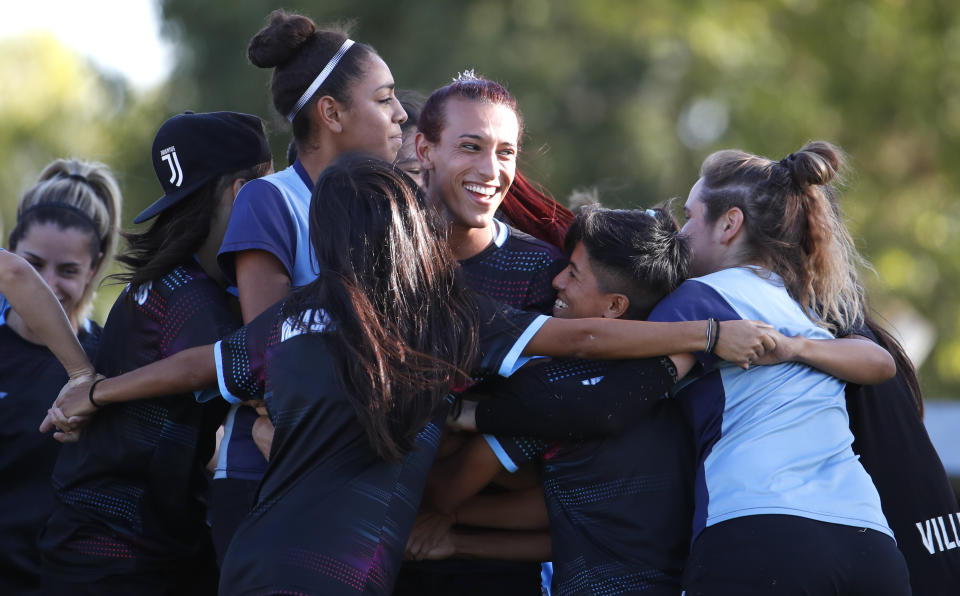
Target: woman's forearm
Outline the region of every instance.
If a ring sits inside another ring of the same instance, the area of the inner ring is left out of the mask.
[[[119,376],[106,379],[99,383],[95,391],[96,401],[99,405],[144,399],[165,395],[197,391],[213,386],[217,381],[214,344],[183,350],[171,356]]]
[[[453,531],[453,556],[457,558],[473,558],[507,560],[544,561],[551,560],[551,549],[549,532],[525,532],[519,531],[468,533]]]
[[[93,368],[82,348],[59,302],[43,280],[30,264],[12,253],[1,251],[0,256],[0,290],[12,307],[30,329],[51,351],[63,365],[71,379],[93,375]]]
[[[880,383],[890,379],[896,374],[896,365],[892,356],[882,347],[868,339],[858,336],[849,336],[844,338],[829,340],[814,340],[803,337],[793,338],[800,343],[794,360],[818,369],[842,380],[861,385],[870,385]]]
[[[539,355],[591,359],[638,358],[702,350],[706,347],[706,322],[698,321],[671,323],[594,318],[576,319],[563,319],[554,317],[547,321],[524,349],[524,355]]]
[[[184,350],[167,358],[112,378],[102,378],[93,385],[93,379],[68,382],[61,391],[40,427],[41,432],[46,432],[56,426],[62,431],[74,431],[85,423],[81,420],[71,421],[75,418],[88,418],[99,408],[109,404],[200,390],[216,384],[216,369],[213,344]]]
[[[708,321],[657,322],[594,318],[580,319],[562,319],[553,317],[549,319],[525,347],[522,354],[593,359],[610,359],[641,358],[704,351],[708,344]],[[721,321],[714,351],[719,358],[745,366],[775,346],[772,327],[760,321]]]
[[[456,524],[510,530],[540,530],[548,528],[549,523],[542,486],[537,486],[533,488],[487,495],[477,495],[467,500],[455,511]]]

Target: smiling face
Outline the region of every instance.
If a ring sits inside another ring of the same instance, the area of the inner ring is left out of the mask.
[[[490,228],[494,214],[501,203],[515,176],[520,127],[517,116],[510,107],[500,104],[479,102],[456,98],[448,100],[444,107],[444,126],[438,143],[430,143],[420,133],[417,137],[418,156],[428,175],[427,184],[428,195],[443,211],[453,228],[470,229]]]
[[[337,137],[338,152],[359,151],[370,153],[388,162],[394,161],[401,146],[403,137],[400,124],[406,120],[406,114],[394,94],[394,81],[388,66],[379,56],[371,54],[367,60],[362,77],[352,83],[348,91],[350,96],[349,104],[344,107],[341,103],[340,122],[343,132]]]
[[[616,294],[605,293],[601,291],[589,254],[583,243],[579,241],[571,254],[568,264],[553,280],[553,286],[557,291],[557,298],[553,307],[553,316],[560,318],[578,318],[619,316],[620,312],[615,314],[610,310]]]
[[[95,265],[91,258],[91,233],[77,228],[61,228],[58,224],[48,222],[32,224],[17,244],[15,253],[29,262],[37,271],[51,289],[75,327],[84,293],[96,274]]]

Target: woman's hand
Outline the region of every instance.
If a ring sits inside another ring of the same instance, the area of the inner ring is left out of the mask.
[[[77,436],[68,435],[77,431],[85,425],[97,409],[90,400],[90,389],[93,383],[99,379],[106,378],[101,375],[84,374],[71,379],[64,385],[40,426],[39,431],[48,432],[55,428],[61,433],[68,434],[61,437],[55,436],[58,440],[75,441]]]
[[[269,461],[275,430],[273,423],[267,415],[260,415],[254,422],[252,429],[252,437],[257,447],[265,459]]]
[[[803,336],[786,336],[773,329],[772,333],[776,344],[774,349],[768,351],[753,361],[754,364],[761,365],[773,365],[796,360],[803,347],[802,343],[806,338]]]
[[[459,411],[451,411],[446,420],[446,428],[452,431],[462,432],[463,431],[476,432],[476,412],[477,402],[469,399],[461,399]],[[472,393],[471,397],[477,396],[477,393]]]
[[[761,321],[741,320],[720,321],[717,342],[714,352],[719,358],[732,362],[745,369],[754,363],[768,352],[776,349],[778,336],[783,337],[770,325]]]
[[[455,521],[454,515],[435,511],[419,512],[407,542],[405,558],[416,560],[446,558],[453,554],[451,529]]]

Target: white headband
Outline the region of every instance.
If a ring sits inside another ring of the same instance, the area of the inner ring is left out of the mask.
[[[298,113],[306,104],[330,74],[347,51],[355,42],[348,38],[320,72],[303,94],[287,117],[291,124]]]

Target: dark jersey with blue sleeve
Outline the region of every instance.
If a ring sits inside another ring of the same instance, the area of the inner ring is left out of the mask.
[[[557,293],[552,286],[552,279],[566,266],[566,260],[557,248],[512,227],[498,220],[494,220],[495,230],[493,242],[481,252],[460,262],[466,285],[476,292],[513,308],[549,314]],[[398,591],[404,595],[420,592],[422,588],[414,577],[428,577],[435,574],[468,585],[473,581],[471,574],[477,573],[496,574],[509,574],[505,580],[516,582],[516,575],[522,573],[530,578],[529,585],[533,591],[539,588],[540,566],[533,562],[446,559],[437,561],[409,561],[404,563],[404,573],[411,577],[411,584]],[[513,587],[518,593],[537,593],[526,591],[525,585]]]
[[[218,398],[199,404],[192,392],[104,406],[83,431],[80,442],[62,449],[52,477],[57,503],[40,540],[49,572],[74,581],[92,580],[112,574],[159,572],[171,577],[196,573],[198,561],[212,560],[204,497],[208,485],[206,465],[213,453],[215,433],[226,411],[226,403]],[[134,291],[125,288],[109,314],[95,364],[97,371],[114,377],[192,347],[211,344],[238,327],[239,319],[231,297],[192,260]]]
[[[323,310],[306,311],[295,320],[284,318],[278,304],[216,346],[218,378],[224,396],[233,401],[263,397],[276,429],[269,462],[252,512],[239,527],[224,560],[220,593],[387,594],[391,591],[437,447],[447,407],[443,407],[417,436],[416,447],[397,463],[377,457],[342,385],[326,331],[334,323]],[[484,374],[514,368],[532,328],[538,328],[546,317],[497,307],[480,298],[481,312],[481,368],[472,372]]]
[[[553,246],[494,219],[497,229],[493,243],[478,254],[460,261],[466,284],[474,291],[485,294],[497,301],[519,309],[549,314],[557,293],[552,286],[552,279],[566,266],[566,261],[558,249]]]
[[[68,378],[63,366],[46,346],[32,343],[24,339],[4,322],[3,299],[0,295],[0,446],[0,496],[0,553],[0,594],[32,595],[42,593],[42,572],[40,551],[37,545],[37,535],[46,521],[53,504],[53,491],[49,480],[62,445],[47,434],[38,433],[37,427]],[[88,357],[94,360],[101,330],[95,323],[87,321],[78,334],[78,338]]]
[[[669,358],[655,358],[631,361],[591,361],[562,359],[520,370],[508,380],[495,380],[484,389],[497,397],[479,403],[476,424],[481,432],[517,432],[522,426],[529,438],[485,435],[489,444],[507,470],[528,462],[540,463],[550,528],[553,567],[552,594],[559,595],[679,594],[682,567],[687,555],[692,530],[694,453],[691,435],[676,400],[664,399],[677,374]]]

